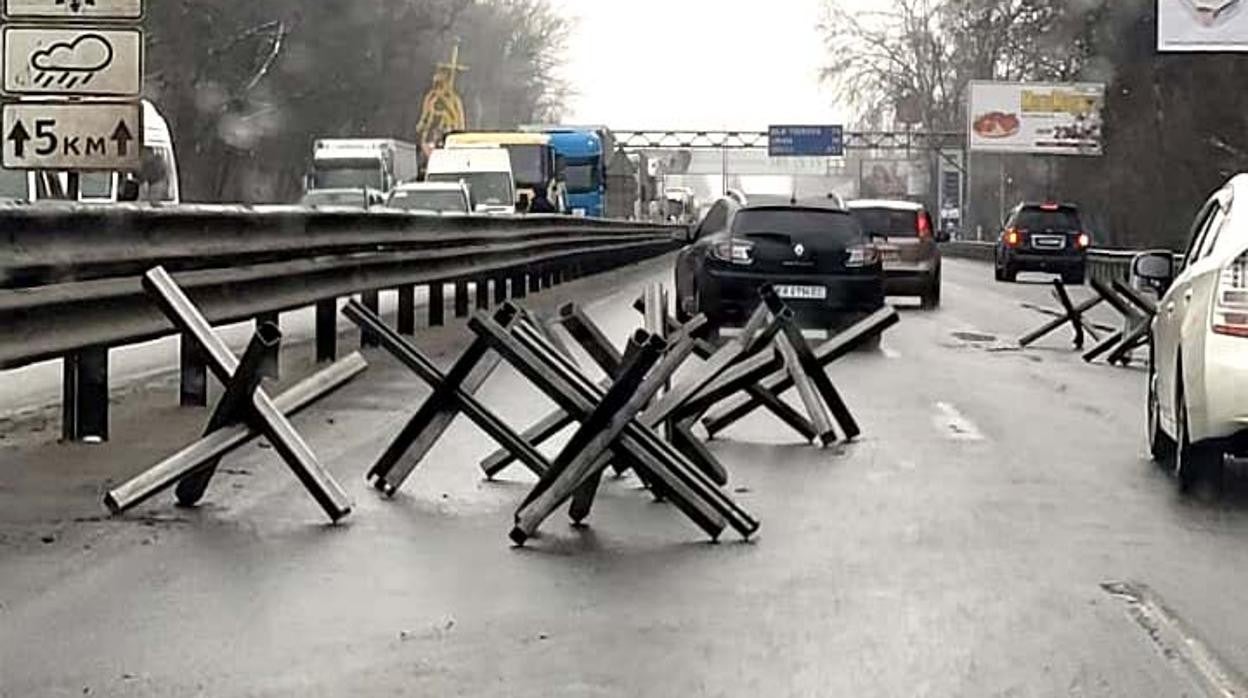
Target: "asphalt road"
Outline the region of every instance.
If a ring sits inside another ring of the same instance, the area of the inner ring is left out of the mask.
[[[1041,319],[1017,303],[1045,297],[1043,285],[994,285],[987,265],[948,260],[944,308],[934,312],[907,309],[878,352],[852,355],[829,371],[865,429],[860,442],[823,451],[797,442],[772,418],[758,413],[710,445],[732,473],[731,493],[763,521],[756,539],[710,544],[670,506],[653,502],[631,478],[608,483],[587,529],[573,530],[560,512],[524,550],[509,546],[510,517],[531,478],[515,469],[498,482],[482,482],[476,463],[492,445],[470,425],[458,423],[394,501],[385,501],[367,489],[361,476],[428,390],[379,353],[368,375],[295,421],[320,457],[348,488],[358,506],[344,526],[325,526],[319,510],[266,448],[251,446],[230,459],[202,509],[179,511],[164,497],[122,520],[101,519],[97,496],[106,483],[133,473],[193,436],[206,414],[169,407],[167,388],[137,393],[117,406],[114,442],[95,448],[53,445],[46,435],[10,433],[0,457],[0,696],[323,696],[362,695],[657,696],[1198,696],[1238,682],[1237,669],[1248,670],[1248,486],[1234,468],[1220,490],[1186,498],[1143,454],[1143,370],[1084,365],[1062,334],[1022,352],[1011,341]],[[638,325],[629,303],[646,281],[669,278],[665,260],[544,293],[539,306],[577,298],[618,339]],[[547,407],[514,372],[500,371],[481,392],[512,424],[526,424]],[[420,342],[447,364],[466,337],[461,330],[422,334]]]

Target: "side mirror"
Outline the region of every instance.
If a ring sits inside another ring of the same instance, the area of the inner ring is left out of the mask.
[[[1156,250],[1139,254],[1134,257],[1131,264],[1131,286],[1138,288],[1150,289],[1156,292],[1158,296],[1164,295],[1174,281],[1175,269],[1174,254],[1168,250]]]

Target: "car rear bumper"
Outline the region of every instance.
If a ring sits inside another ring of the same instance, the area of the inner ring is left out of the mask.
[[[1210,333],[1206,338],[1203,384],[1204,390],[1203,411],[1200,404],[1189,404],[1189,415],[1193,419],[1192,428],[1193,437],[1197,439],[1226,439],[1237,441],[1241,448],[1248,448],[1248,338],[1232,337]]]
[[[1002,261],[1019,271],[1041,271],[1059,273],[1077,271],[1086,267],[1086,255],[1082,254],[1060,253],[1047,253],[1031,251],[1021,251],[1008,249],[1003,252]]]
[[[721,269],[707,269],[699,287],[702,312],[707,313],[711,320],[724,325],[744,324],[760,302],[759,290],[764,284],[806,286],[821,286],[827,289],[827,297],[822,300],[785,299],[801,323],[822,325],[855,315],[873,312],[884,305],[884,280],[880,275],[858,274],[781,275]]]
[[[915,264],[891,263],[885,265],[885,291],[887,295],[921,295],[929,290],[937,279],[938,269],[935,263],[928,262]]]

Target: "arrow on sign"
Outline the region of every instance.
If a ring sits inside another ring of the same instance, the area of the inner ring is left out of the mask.
[[[117,144],[117,152],[120,157],[126,157],[128,154],[128,147],[130,142],[134,140],[134,136],[124,121],[119,121],[117,126],[110,139]],[[18,126],[22,126],[19,121]]]
[[[24,125],[19,119],[11,131],[6,137],[6,140],[13,141],[15,148],[15,154],[17,158],[23,158],[25,153],[25,145],[31,139],[31,135],[24,126]]]
[[[95,6],[97,0],[68,0],[69,9],[73,12],[80,12],[84,3],[89,6]],[[66,5],[66,0],[56,0],[55,5]]]

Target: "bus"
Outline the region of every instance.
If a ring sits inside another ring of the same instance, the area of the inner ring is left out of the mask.
[[[171,131],[166,120],[152,102],[143,99],[143,147],[140,170],[135,173],[106,172],[85,172],[81,174],[78,201],[89,203],[115,203],[119,201],[135,201],[176,205],[181,203],[179,171]],[[34,202],[46,200],[64,200],[51,188],[59,187],[62,193],[67,190],[68,181],[65,173],[41,173],[25,170],[0,169],[0,200],[11,202]]]
[[[549,135],[537,133],[509,132],[456,132],[446,136],[444,148],[449,150],[465,148],[497,147],[506,149],[509,153],[515,181],[517,200],[533,201],[535,192],[544,191],[548,200],[559,213],[568,213],[568,205],[563,170],[563,160],[557,156]]]

